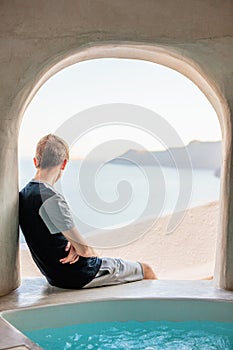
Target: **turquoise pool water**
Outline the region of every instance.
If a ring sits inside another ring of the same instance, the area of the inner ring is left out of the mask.
[[[131,349],[136,350],[191,350],[195,349],[202,350],[228,350],[233,349],[233,302],[216,300],[172,299],[125,299],[101,300],[26,308],[6,311],[1,313],[2,318],[41,346],[45,350],[92,349],[97,350],[110,349],[125,350]]]
[[[134,321],[129,321],[125,322],[107,322],[88,324],[79,324],[57,328],[49,328],[33,331],[23,332],[30,338],[46,350],[72,350],[85,349],[100,350],[109,349],[125,350],[129,349],[138,350],[191,350],[195,349],[202,350],[222,349],[227,350],[233,349],[233,323],[198,321],[175,322],[165,321],[148,321],[144,322]]]

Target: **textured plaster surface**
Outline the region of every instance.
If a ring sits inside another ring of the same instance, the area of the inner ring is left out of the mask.
[[[233,180],[232,137],[231,118],[233,107],[232,93],[233,89],[233,36],[233,4],[232,0],[202,1],[170,0],[135,0],[132,7],[132,0],[101,0],[97,1],[75,0],[68,1],[60,0],[23,0],[19,2],[11,0],[2,0],[0,4],[0,73],[1,88],[0,99],[0,191],[1,195],[0,208],[0,240],[1,244],[0,285],[0,295],[8,293],[19,285],[17,250],[17,227],[18,223],[17,212],[17,153],[18,133],[24,110],[37,90],[45,80],[67,65],[86,59],[97,57],[118,57],[146,59],[167,65],[183,73],[196,83],[209,99],[218,113],[223,135],[223,159],[219,225],[216,267],[216,285],[233,290],[233,194]]]
[[[33,343],[25,336],[24,335],[2,319],[0,317],[0,350],[29,350],[37,350],[42,349]]]
[[[21,286],[16,290],[5,296],[1,297],[0,312],[6,310],[12,310],[20,308],[69,303],[95,301],[99,300],[130,299],[148,299],[152,298],[163,299],[167,299],[214,300],[223,300],[233,302],[233,292],[219,289],[214,286],[214,281],[210,280],[192,281],[183,281],[159,280],[153,281],[146,280],[124,284],[123,285],[77,290],[72,290],[62,289],[50,286],[44,278],[31,278],[23,279]]]

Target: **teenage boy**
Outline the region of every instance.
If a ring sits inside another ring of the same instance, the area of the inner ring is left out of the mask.
[[[19,197],[19,223],[32,256],[39,269],[51,285],[63,288],[69,288],[74,289],[104,286],[136,281],[144,279],[156,279],[156,276],[149,265],[141,262],[133,262],[117,258],[104,257],[100,258],[92,247],[90,247],[75,226],[70,209],[64,197],[54,188],[54,184],[60,179],[69,159],[69,148],[65,141],[53,134],[49,134],[44,137],[38,142],[34,162],[36,169],[35,177],[21,190]]]

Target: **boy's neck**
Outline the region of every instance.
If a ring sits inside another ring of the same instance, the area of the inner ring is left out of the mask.
[[[51,186],[55,186],[54,185],[60,177],[61,175],[61,171],[60,167],[52,167],[54,168],[42,169],[38,168],[34,177],[34,179],[40,181],[45,182],[51,185]]]

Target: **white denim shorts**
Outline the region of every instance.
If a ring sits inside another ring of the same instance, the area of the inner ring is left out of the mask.
[[[142,265],[138,262],[134,262],[126,260],[119,258],[114,258],[104,257],[100,259],[102,259],[102,263],[98,272],[94,279],[82,288],[88,288],[104,286],[110,285],[121,284],[136,281],[142,280],[144,278],[143,273]]]

